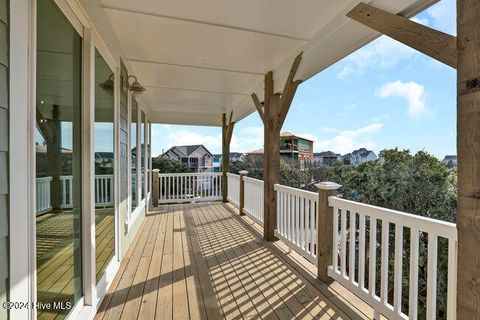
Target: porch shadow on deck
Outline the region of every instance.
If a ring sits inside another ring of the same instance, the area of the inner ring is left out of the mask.
[[[146,218],[135,240],[129,249],[95,319],[246,319],[318,319],[371,319],[374,311],[335,282],[328,286],[315,278],[315,268],[295,253],[289,253],[283,242],[269,243],[262,240],[260,230],[249,218],[238,216],[238,210],[229,204],[219,203],[172,205],[161,206]]]

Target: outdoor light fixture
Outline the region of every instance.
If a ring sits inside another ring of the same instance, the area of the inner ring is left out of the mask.
[[[133,92],[140,93],[146,90],[138,81],[136,77],[137,76],[131,75],[128,77],[128,81],[131,78],[135,79],[134,80],[132,84],[129,84],[128,89],[129,90]]]
[[[99,85],[102,88],[106,90],[112,90],[114,87],[114,74],[112,73],[109,77],[109,78]]]

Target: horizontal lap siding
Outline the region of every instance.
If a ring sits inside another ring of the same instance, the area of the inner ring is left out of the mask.
[[[9,130],[8,107],[8,55],[9,44],[8,37],[8,0],[0,0],[0,305],[8,299],[9,254],[8,251],[8,190],[8,144]],[[6,309],[0,307],[0,320],[8,319],[8,314]]]

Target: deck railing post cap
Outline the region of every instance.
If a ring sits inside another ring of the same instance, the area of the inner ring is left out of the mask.
[[[248,175],[249,172],[246,170],[242,170],[238,172],[240,173],[238,174],[243,175]]]
[[[161,171],[158,169],[154,169],[151,171],[158,173]]]
[[[325,181],[325,182],[316,183],[315,185],[318,189],[323,190],[335,190],[339,189],[342,185],[340,185],[334,182]]]

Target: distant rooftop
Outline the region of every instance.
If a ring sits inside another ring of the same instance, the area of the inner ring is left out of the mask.
[[[314,153],[314,156],[321,157],[336,157],[340,155],[341,154],[337,154],[331,151],[326,151],[322,152]]]
[[[293,133],[288,131],[285,131],[280,133],[280,137],[294,137],[303,139],[309,141],[313,142],[313,140],[302,137],[297,135]],[[262,148],[262,152],[263,154],[263,150]]]

